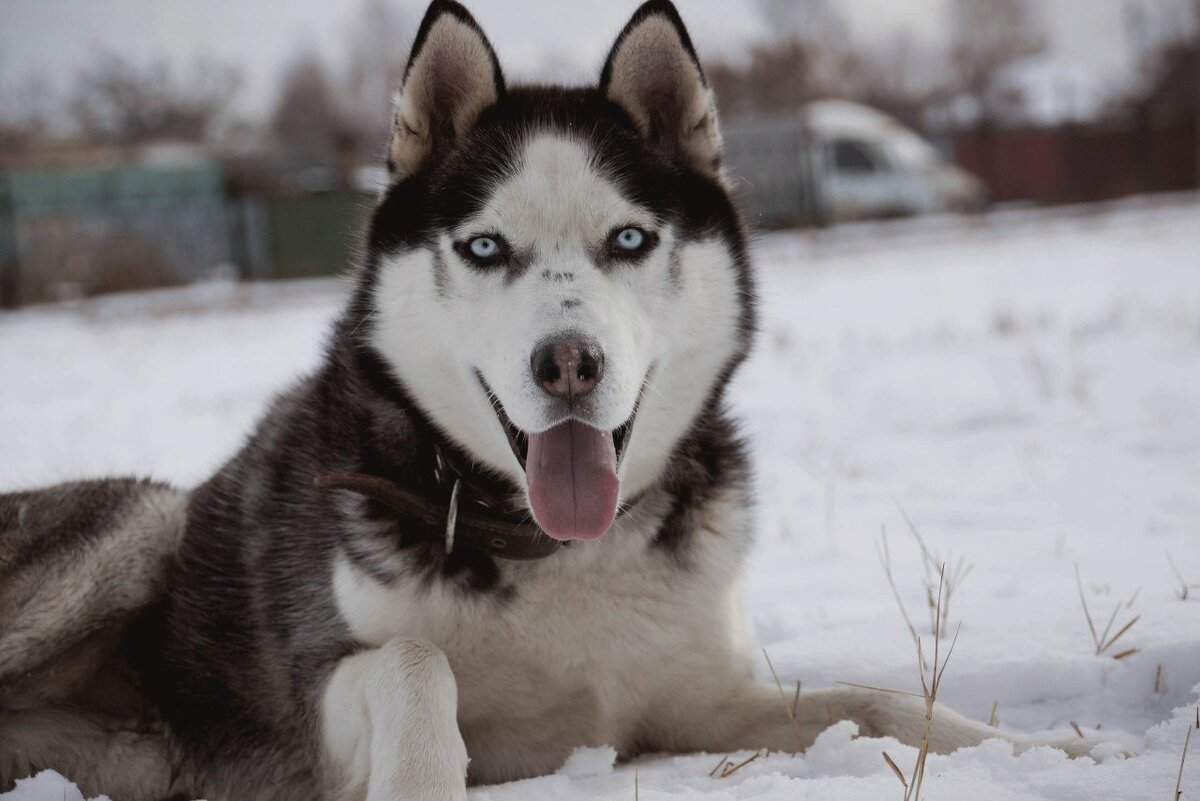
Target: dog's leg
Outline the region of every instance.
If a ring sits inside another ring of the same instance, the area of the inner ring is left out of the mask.
[[[165,738],[160,735],[121,729],[117,722],[101,716],[67,708],[47,708],[17,712],[0,712],[0,794],[9,790],[13,782],[48,768],[56,770],[77,784],[88,797],[104,793],[123,801],[150,801],[167,797],[172,767]]]
[[[923,697],[855,688],[803,690],[795,706],[794,724],[788,713],[794,698],[782,699],[777,686],[756,683],[744,685],[717,697],[701,708],[691,707],[698,715],[675,720],[676,730],[664,744],[669,750],[684,751],[700,750],[723,753],[764,748],[774,751],[795,752],[807,749],[824,729],[844,719],[855,722],[862,736],[891,736],[910,746],[919,747],[925,729],[926,708]],[[1051,745],[1073,756],[1084,756],[1099,742],[1093,739],[1069,738],[1047,742],[1032,742],[969,719],[937,703],[929,735],[930,749],[937,753],[947,753],[997,737],[1014,744],[1019,752],[1036,745]]]
[[[405,801],[457,801],[466,797],[467,753],[456,722],[457,688],[446,657],[437,647],[421,641],[397,640],[342,660],[325,687],[322,703],[322,725],[328,773],[334,784],[331,796],[339,801]]]

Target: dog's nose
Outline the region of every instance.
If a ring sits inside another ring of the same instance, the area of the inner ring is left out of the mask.
[[[531,369],[536,380],[550,395],[572,399],[581,397],[591,392],[603,377],[604,363],[604,354],[598,343],[589,338],[576,335],[564,335],[547,339],[534,349],[531,359]]]

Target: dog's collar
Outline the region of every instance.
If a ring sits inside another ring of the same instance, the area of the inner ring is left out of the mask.
[[[460,547],[506,559],[531,560],[545,558],[557,552],[564,544],[548,536],[529,521],[528,514],[510,508],[505,499],[513,495],[516,488],[471,466],[471,461],[437,431],[373,347],[355,336],[370,315],[344,330],[351,361],[373,391],[406,416],[412,428],[412,441],[400,451],[409,463],[403,466],[386,459],[382,465],[375,461],[370,473],[341,473],[316,477],[317,486],[355,491],[391,508],[403,519],[404,533],[426,541],[443,536],[447,554]],[[367,466],[362,459],[359,469]]]
[[[514,560],[537,560],[554,555],[564,544],[548,536],[534,524],[515,521],[495,511],[493,505],[480,498],[460,498],[465,481],[455,478],[449,504],[445,507],[434,503],[385,478],[360,473],[320,475],[315,480],[318,487],[356,492],[386,505],[414,524],[416,529],[426,531],[444,531],[447,555],[459,546],[482,551],[499,558]],[[472,484],[466,484],[468,497],[476,493]],[[442,479],[443,462],[439,457],[438,479]],[[467,511],[459,510],[462,505],[467,505]]]

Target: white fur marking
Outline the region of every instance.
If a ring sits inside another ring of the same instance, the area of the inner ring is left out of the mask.
[[[391,801],[466,798],[467,753],[456,724],[457,694],[453,675],[443,653],[428,642],[397,640],[342,660],[324,690],[322,709],[326,753],[337,799],[364,798],[368,801]]]

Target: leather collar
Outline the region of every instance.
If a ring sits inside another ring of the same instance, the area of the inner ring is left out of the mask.
[[[345,474],[327,474],[316,477],[315,482],[319,488],[352,491],[387,505],[419,531],[445,532],[446,554],[460,547],[483,551],[494,557],[513,560],[538,560],[555,554],[565,544],[550,537],[530,522],[516,521],[496,509],[497,505],[479,496],[479,490],[459,474],[455,479],[448,506],[440,506],[388,479],[361,473]],[[437,475],[440,484],[447,471],[458,473],[453,464],[447,465],[439,453]]]

